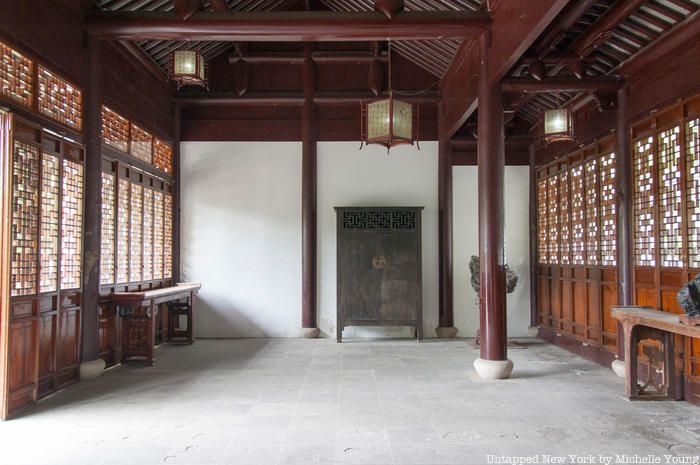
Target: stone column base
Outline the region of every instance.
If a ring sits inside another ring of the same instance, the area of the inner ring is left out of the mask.
[[[477,358],[474,362],[474,367],[477,374],[484,379],[505,379],[509,377],[513,369],[513,363],[509,360],[488,360]]]
[[[453,327],[437,327],[435,330],[438,338],[452,338],[456,337],[458,331],[457,328]]]
[[[306,339],[318,338],[320,334],[320,330],[317,328],[300,328],[299,335],[300,338],[308,338]]]
[[[81,363],[79,368],[79,372],[80,380],[85,381],[95,379],[99,377],[104,371],[106,363],[100,358],[90,361],[86,361]]]
[[[613,371],[618,377],[625,378],[626,374],[626,371],[625,362],[621,360],[617,359],[611,363],[611,368]]]
[[[531,337],[538,337],[539,333],[539,328],[535,326],[529,326],[527,332],[528,330],[528,335]]]

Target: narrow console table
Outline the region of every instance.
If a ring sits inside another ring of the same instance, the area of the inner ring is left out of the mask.
[[[628,306],[612,307],[611,315],[622,323],[624,338],[624,349],[626,373],[626,396],[631,399],[646,399],[653,400],[676,399],[674,334],[696,338],[700,338],[700,326],[692,326],[679,322],[679,315],[653,309],[648,307]],[[662,335],[660,339],[663,346],[663,354],[659,358],[663,368],[663,387],[660,392],[652,393],[646,393],[644,387],[639,385],[638,374],[637,345],[643,338],[654,338],[654,330]]]
[[[169,303],[171,314],[168,322],[169,328],[167,341],[192,343],[193,313],[194,299],[201,287],[201,283],[179,283],[175,286],[145,291],[111,293],[109,297],[123,321],[122,332],[122,353],[121,362],[141,361],[148,365],[152,365],[154,360],[156,321],[160,304]],[[180,316],[185,316],[187,320],[186,329],[182,330],[175,324],[176,316],[178,321]]]

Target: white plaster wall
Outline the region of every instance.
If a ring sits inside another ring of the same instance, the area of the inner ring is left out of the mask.
[[[437,142],[422,142],[420,152],[415,146],[405,146],[393,148],[388,156],[384,148],[377,146],[368,146],[359,151],[357,142],[330,142],[317,144],[318,160],[317,224],[318,238],[318,293],[319,327],[324,334],[334,337],[336,329],[336,221],[335,206],[424,206],[422,238],[423,276],[423,326],[425,337],[434,336],[438,320],[438,222],[437,173]],[[411,337],[411,328],[351,328],[344,330],[344,337],[400,336]]]
[[[298,335],[301,317],[301,143],[190,142],[182,144],[182,197],[181,244],[183,280],[202,282],[194,328],[196,337],[293,337]]]
[[[453,202],[454,216],[453,220],[454,248],[454,308],[455,324],[461,337],[473,337],[479,326],[479,313],[477,295],[471,287],[468,264],[472,255],[478,255],[478,241],[477,166],[459,166],[453,168]],[[529,166],[507,166],[505,170],[505,227],[506,261],[519,277],[515,291],[507,296],[507,313],[508,333],[510,337],[526,336],[530,320],[529,313],[530,294],[529,255]]]

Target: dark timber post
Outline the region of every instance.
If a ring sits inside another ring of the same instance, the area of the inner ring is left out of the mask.
[[[438,186],[439,210],[439,325],[436,331],[438,337],[454,337],[458,331],[454,327],[453,304],[453,217],[452,164],[451,143],[442,124],[444,105],[441,101],[438,106],[438,130],[439,134],[438,149]]]
[[[304,60],[302,73],[304,102],[302,109],[302,327],[300,333],[301,337],[317,337],[319,333],[316,320],[316,187],[316,173],[317,169],[316,156],[315,108],[313,98],[315,87],[315,71],[312,57],[313,43],[304,43]]]
[[[531,144],[529,148],[529,213],[530,273],[530,328],[536,330],[538,323],[538,258],[537,253],[538,249],[537,212],[537,184],[536,161],[536,152],[534,144]]]
[[[484,378],[507,378],[512,370],[512,363],[507,360],[506,337],[506,305],[504,259],[504,181],[505,159],[503,106],[500,84],[492,80],[488,64],[488,55],[490,39],[487,33],[480,38],[481,64],[478,91],[478,203],[480,274],[480,324],[481,329],[480,358],[474,363],[477,373]]]
[[[629,139],[628,102],[628,87],[624,86],[617,92],[616,139],[616,196],[617,228],[617,256],[618,278],[618,304],[623,305],[632,305],[633,301],[632,274],[632,236],[631,213],[633,207],[632,177],[632,156]],[[621,324],[618,324],[618,357],[624,360],[624,338]]]
[[[181,282],[180,269],[180,235],[181,201],[181,177],[180,158],[181,160],[180,147],[181,119],[181,104],[175,103],[173,109],[173,131],[172,135],[173,151],[173,210],[172,214],[173,220],[173,254],[172,273],[173,283]]]
[[[81,338],[81,358],[80,375],[81,379],[89,379],[99,376],[105,366],[104,361],[99,358],[99,283],[101,240],[101,113],[100,41],[91,34],[87,34],[88,60],[88,85],[85,97],[85,132],[86,142],[84,224],[82,295]]]

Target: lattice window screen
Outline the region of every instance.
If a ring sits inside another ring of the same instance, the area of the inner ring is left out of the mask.
[[[35,294],[37,290],[37,265],[39,210],[39,177],[40,153],[37,147],[16,140],[14,147],[12,166],[12,218],[10,279],[12,296],[18,296]]]
[[[594,266],[599,265],[599,219],[598,194],[599,190],[598,161],[596,158],[585,163],[584,168],[586,227],[586,264]]]
[[[572,237],[571,241],[572,261],[573,265],[585,265],[585,218],[584,195],[584,169],[583,165],[573,167],[570,171],[571,209]]]
[[[169,278],[172,276],[172,211],[173,206],[172,201],[172,195],[166,193],[164,196],[164,230],[163,271],[163,278]]]
[[[142,249],[143,195],[143,186],[136,183],[131,183],[131,194],[130,231],[130,265],[129,282],[138,282],[142,280]]]
[[[130,252],[129,235],[130,209],[130,183],[127,179],[119,178],[118,183],[117,246],[116,254],[117,268],[117,283],[126,283],[129,279],[129,256]]]
[[[82,129],[82,100],[81,91],[57,76],[44,67],[40,65],[38,67],[38,108],[39,112],[58,122],[78,131]]]
[[[131,155],[138,159],[150,164],[152,163],[153,137],[151,134],[132,123],[131,128],[131,143],[130,147]]]
[[[616,175],[615,164],[615,154],[611,153],[600,158],[600,232],[601,264],[604,266],[616,266],[616,256],[617,258],[616,243],[617,228],[616,221],[616,207],[615,203],[616,199],[615,179]]]
[[[538,200],[538,251],[539,263],[544,264],[548,263],[548,236],[547,213],[548,206],[547,199],[547,179],[538,180],[537,186]]]
[[[634,255],[636,266],[656,266],[655,222],[654,218],[655,200],[654,172],[655,166],[653,146],[653,137],[648,137],[634,142],[634,201],[635,247]]]
[[[5,44],[0,41],[0,94],[21,104],[28,107],[32,107],[33,85],[33,62]]]
[[[558,176],[551,176],[548,180],[548,244],[549,264],[559,264],[558,243],[559,245],[559,209],[558,180]]]
[[[57,156],[44,153],[42,158],[41,181],[41,197],[40,258],[40,275],[39,292],[52,292],[57,290],[58,286],[59,234],[59,224],[60,196],[59,192],[60,184],[60,162]]]
[[[117,149],[123,152],[127,152],[129,147],[129,121],[117,113],[104,106],[102,108],[102,135],[104,143]]]
[[[169,174],[173,173],[172,149],[169,145],[162,141],[154,137],[153,165],[157,168]]]
[[[559,174],[559,189],[560,201],[559,206],[560,214],[559,218],[560,246],[560,263],[563,265],[569,265],[571,261],[570,234],[570,225],[569,190],[568,171],[564,171]]]
[[[661,266],[668,267],[683,267],[682,250],[681,186],[680,155],[680,127],[676,126],[658,134],[658,167],[659,189],[659,243]]]
[[[81,287],[81,272],[83,213],[83,192],[84,180],[82,164],[64,158],[63,163],[62,194],[61,243],[61,289],[73,289]]]
[[[154,257],[154,279],[162,279],[164,275],[163,270],[164,235],[164,219],[163,215],[164,211],[164,194],[160,191],[154,191],[154,225],[153,229],[154,233],[153,251]]]
[[[143,281],[153,280],[153,190],[145,187],[143,195],[144,200],[143,205]]]
[[[700,118],[688,121],[686,128],[686,162],[687,170],[686,174],[687,194],[688,242],[688,266],[691,268],[700,268]]]
[[[102,189],[101,244],[100,281],[101,285],[112,284],[115,282],[115,215],[116,210],[115,205],[115,174],[102,172]]]

